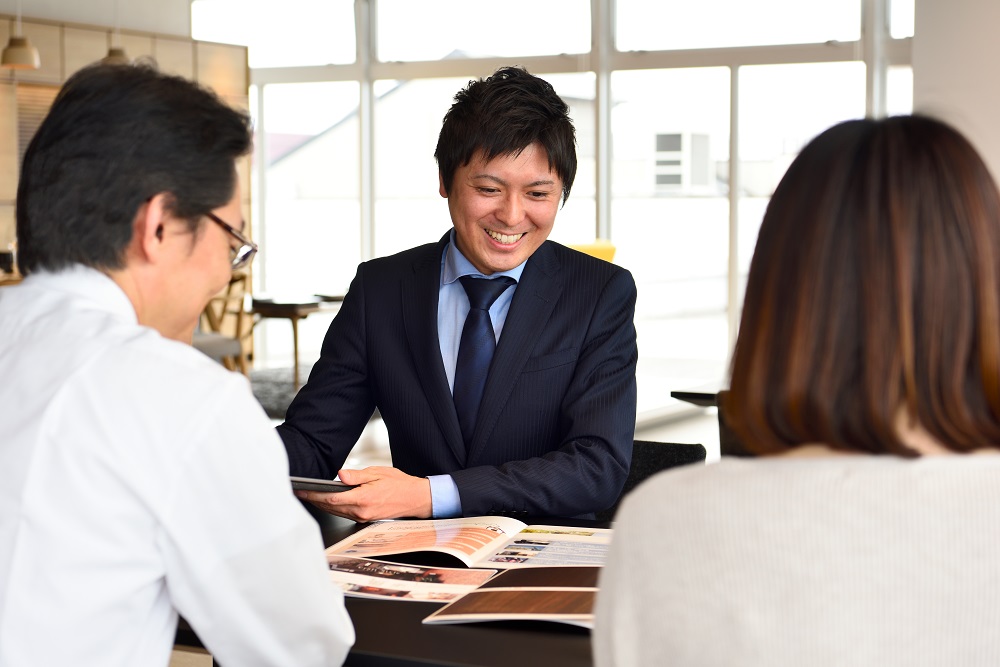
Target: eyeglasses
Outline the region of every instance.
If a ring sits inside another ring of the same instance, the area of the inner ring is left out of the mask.
[[[240,246],[236,248],[231,247],[231,261],[233,270],[239,269],[247,265],[252,259],[258,250],[258,246],[234,228],[209,211],[206,216],[219,225],[231,235],[240,242]]]

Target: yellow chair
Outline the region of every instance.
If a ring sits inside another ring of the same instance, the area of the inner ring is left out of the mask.
[[[597,239],[593,242],[584,244],[568,244],[568,247],[609,262],[613,261],[616,249],[609,239]]]

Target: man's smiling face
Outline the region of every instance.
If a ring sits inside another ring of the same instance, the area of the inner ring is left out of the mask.
[[[538,143],[527,146],[518,156],[504,155],[485,162],[479,153],[467,164],[456,169],[449,196],[441,183],[440,194],[447,197],[458,249],[484,276],[512,269],[525,261],[545,241],[552,229],[562,194],[562,181],[550,168],[547,153]]]

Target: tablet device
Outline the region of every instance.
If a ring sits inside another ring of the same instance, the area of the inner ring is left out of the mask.
[[[344,491],[356,488],[356,485],[349,485],[339,480],[328,480],[313,478],[290,476],[293,490],[303,490],[325,492],[337,492]]]

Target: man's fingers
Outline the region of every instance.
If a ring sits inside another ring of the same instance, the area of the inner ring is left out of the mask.
[[[428,518],[432,513],[430,486],[426,478],[414,477],[392,467],[373,466],[360,470],[341,470],[338,475],[343,482],[358,487],[347,491],[332,493],[313,491],[297,491],[296,495],[328,513],[360,522],[405,517]]]
[[[381,466],[372,466],[359,470],[347,469],[343,469],[338,472],[339,479],[347,484],[358,485],[378,480],[392,475],[392,473],[404,474],[394,468]]]
[[[356,506],[356,501],[351,498],[343,498],[349,494],[354,495],[355,490],[339,492],[323,492],[303,490],[297,490],[293,493],[299,498],[310,503],[325,511],[340,516],[348,516],[344,513],[348,507]]]

